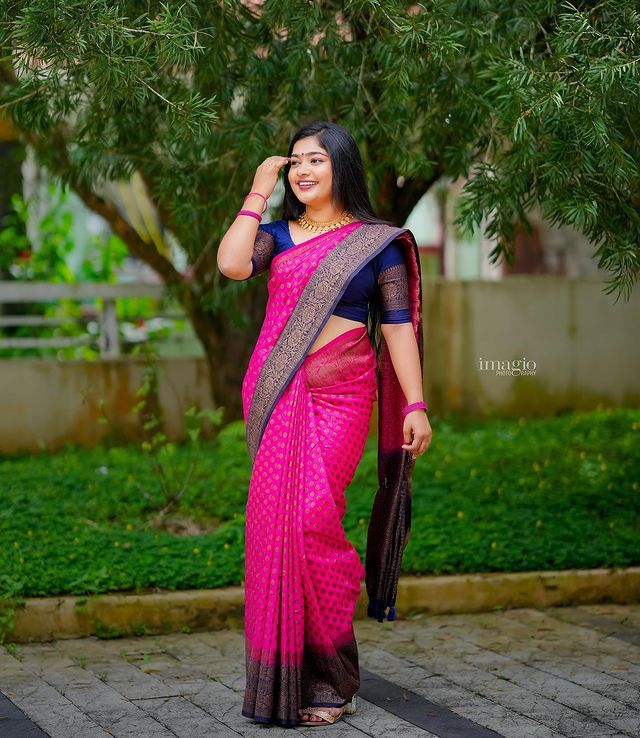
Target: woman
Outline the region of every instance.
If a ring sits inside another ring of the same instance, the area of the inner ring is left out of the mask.
[[[412,234],[375,217],[369,200],[361,157],[353,137],[339,125],[322,121],[302,127],[293,137],[287,156],[270,156],[257,169],[251,190],[219,247],[217,261],[221,273],[239,281],[269,270],[267,312],[241,388],[248,446],[253,465],[246,510],[245,609],[246,687],[242,714],[257,721],[289,725],[326,725],[355,710],[355,695],[360,685],[353,615],[364,577],[369,598],[368,616],[393,620],[400,564],[410,527],[411,473],[416,458],[427,450],[432,434],[423,399],[422,294],[417,246]],[[379,400],[378,488],[369,525],[365,569],[344,532],[345,493],[364,450],[373,404]],[[261,217],[283,166],[285,191],[282,220],[262,225]]]

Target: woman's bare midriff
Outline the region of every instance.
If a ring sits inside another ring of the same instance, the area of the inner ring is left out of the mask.
[[[331,315],[322,329],[320,333],[311,347],[308,353],[310,355],[340,335],[359,326],[366,326],[362,322],[335,315]]]

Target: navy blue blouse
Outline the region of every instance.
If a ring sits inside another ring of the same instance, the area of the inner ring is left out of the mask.
[[[350,281],[332,314],[361,322],[366,324],[370,305],[377,287],[381,303],[381,323],[402,323],[411,321],[409,308],[406,264],[403,247],[393,241],[363,267]],[[291,238],[289,224],[285,219],[259,225],[252,258],[252,271],[249,278],[267,271],[274,256],[295,246]]]

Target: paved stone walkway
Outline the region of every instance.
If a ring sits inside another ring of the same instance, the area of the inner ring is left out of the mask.
[[[370,620],[356,622],[362,677],[357,714],[322,728],[334,738],[386,737],[401,731],[402,738],[483,738],[494,735],[509,738],[636,738],[640,735],[640,605],[626,606],[605,605],[570,608],[524,609],[485,614],[424,616],[383,624]],[[92,638],[0,648],[0,730],[1,738],[103,738],[107,736],[145,738],[188,738],[317,735],[317,727],[283,728],[256,724],[240,715],[244,683],[244,645],[241,631],[217,632],[106,640]]]

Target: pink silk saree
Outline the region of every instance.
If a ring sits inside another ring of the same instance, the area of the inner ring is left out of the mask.
[[[393,621],[401,560],[410,530],[411,473],[415,460],[403,448],[401,408],[406,404],[383,337],[376,353],[365,325],[346,331],[311,354],[307,353],[354,275],[392,240],[398,239],[406,253],[411,317],[422,365],[422,294],[418,250],[412,234],[406,229],[357,221],[307,240],[275,256],[270,266],[265,317],[243,381],[242,396],[248,448],[253,464],[246,509],[245,567],[245,631],[246,685],[242,714],[259,722],[299,725],[298,709],[309,706],[341,706],[350,700],[360,687],[357,646],[353,626],[354,610],[365,578],[369,600],[368,615],[382,622],[389,607],[388,619]],[[374,401],[379,402],[378,470],[379,484],[369,524],[365,567],[344,532],[345,493],[364,451]]]

